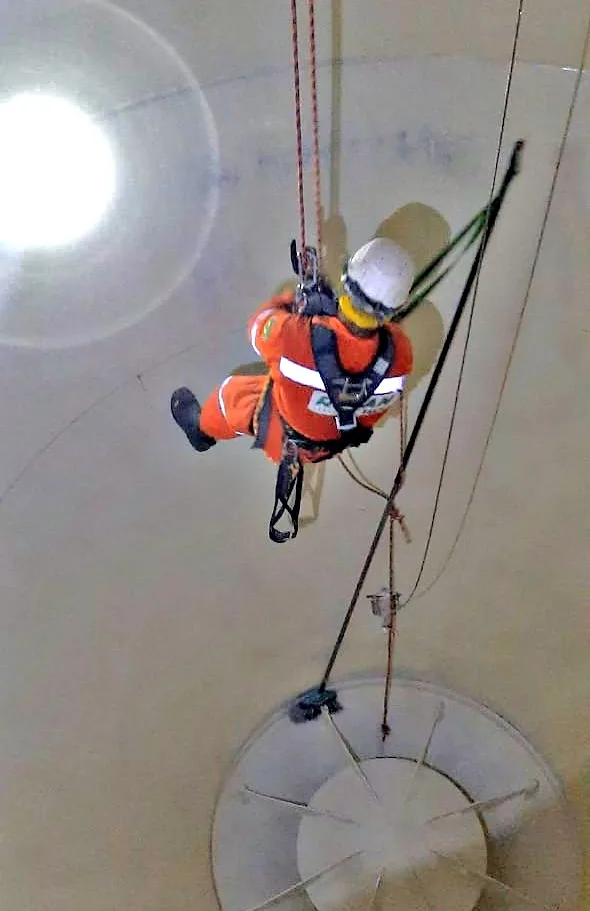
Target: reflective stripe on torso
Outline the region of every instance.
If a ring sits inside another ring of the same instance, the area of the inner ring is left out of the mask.
[[[309,387],[318,390],[325,391],[325,385],[318,371],[307,367],[285,356],[281,356],[279,363],[279,372],[285,377],[300,385]],[[398,393],[403,389],[405,378],[402,376],[391,376],[383,379],[375,391],[375,395]]]
[[[248,331],[249,339],[257,352],[267,363],[273,382],[272,396],[276,408],[288,424],[304,437],[320,441],[337,439],[339,435],[334,405],[319,372],[314,354],[311,327],[320,325],[332,331],[335,337],[338,362],[343,373],[357,379],[372,365],[380,364],[378,335],[362,337],[353,334],[339,318],[330,316],[304,317],[291,310],[292,297],[283,293],[262,304],[249,320]],[[391,323],[387,328],[392,337],[395,357],[392,365],[374,389],[372,394],[355,413],[364,427],[372,427],[389,408],[403,387],[403,379],[412,369],[412,352],[411,343],[401,327]]]
[[[312,439],[323,440],[336,439],[339,435],[335,410],[327,395],[324,383],[316,367],[311,342],[310,320],[304,327],[301,318],[293,317],[281,329],[281,354],[271,366],[274,383],[274,396],[278,410],[287,422],[299,432]],[[371,426],[389,409],[404,386],[405,376],[411,368],[412,360],[409,340],[398,326],[392,326],[390,330],[395,344],[396,358],[388,374],[379,384],[370,398],[357,412],[362,425]],[[377,337],[359,337],[352,334],[339,319],[331,317],[315,317],[314,321],[320,321],[334,331],[337,344],[338,356],[344,370],[352,374],[360,374],[374,361],[378,348]]]

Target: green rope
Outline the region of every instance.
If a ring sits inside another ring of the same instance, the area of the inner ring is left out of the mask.
[[[418,274],[415,278],[411,288],[408,303],[396,313],[394,320],[397,322],[405,318],[419,306],[444,279],[476,242],[484,230],[488,214],[488,206],[484,206],[473,218]],[[456,249],[460,250],[444,269],[439,268]]]

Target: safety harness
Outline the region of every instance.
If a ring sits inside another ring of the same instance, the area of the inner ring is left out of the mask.
[[[297,536],[299,525],[299,517],[303,487],[304,468],[301,454],[305,454],[305,461],[317,463],[327,460],[341,453],[347,448],[360,446],[368,442],[374,431],[359,424],[348,430],[343,431],[338,439],[322,441],[311,440],[298,432],[287,423],[279,413],[283,434],[282,456],[278,468],[275,487],[275,500],[269,524],[269,537],[275,543],[282,543]],[[273,382],[269,377],[253,422],[254,443],[252,448],[263,450],[268,434],[273,405],[272,396]],[[290,524],[290,529],[283,531],[278,528],[278,523],[286,516]]]
[[[318,443],[304,438],[283,421],[283,456],[278,470],[275,494],[275,503],[269,527],[269,538],[279,544],[296,536],[303,484],[303,468],[299,452],[305,452],[307,461],[316,462],[331,458],[348,448],[361,445],[370,439],[373,432],[357,423],[357,413],[374,394],[388,373],[395,356],[394,342],[390,333],[380,326],[378,351],[372,364],[362,374],[347,374],[340,363],[335,334],[330,328],[321,323],[311,322],[311,344],[317,371],[321,378],[328,398],[336,414],[336,424],[340,432],[340,439]],[[483,233],[488,220],[488,205],[479,212],[419,274],[414,281],[408,304],[397,312],[393,321],[405,318],[428,296]],[[294,310],[305,317],[338,315],[338,302],[332,290],[320,273],[316,249],[312,247],[297,248],[296,241],[292,241],[290,249],[291,264],[299,279],[295,297]],[[270,379],[259,405],[254,448],[264,448],[272,399],[272,383]],[[293,528],[283,533],[277,529],[277,524],[287,514]],[[453,253],[457,254],[454,261],[448,262]]]
[[[275,484],[275,501],[269,525],[269,538],[277,544],[297,537],[299,517],[303,487],[303,460],[315,463],[330,459],[350,447],[356,447],[368,442],[372,435],[371,429],[358,424],[356,413],[375,393],[380,384],[389,371],[395,357],[395,349],[392,337],[385,329],[380,329],[377,353],[365,372],[352,374],[345,372],[339,359],[336,333],[326,325],[310,320],[311,343],[316,368],[329,399],[336,413],[336,425],[340,434],[337,439],[321,441],[309,439],[290,426],[279,413],[283,434],[283,447]],[[298,285],[294,308],[300,315],[307,317],[337,314],[337,302],[329,285],[314,272],[309,278]],[[269,377],[253,419],[254,448],[263,449],[268,436],[273,404],[273,380]],[[286,515],[291,527],[286,532],[279,529],[278,524]]]
[[[311,342],[316,368],[320,375],[328,397],[336,413],[336,425],[339,431],[344,432],[352,430],[357,426],[356,412],[374,395],[381,382],[388,374],[395,356],[395,349],[391,334],[382,327],[378,330],[379,336],[378,350],[372,362],[362,373],[350,374],[343,370],[338,354],[336,336],[333,330],[321,323],[311,323]]]

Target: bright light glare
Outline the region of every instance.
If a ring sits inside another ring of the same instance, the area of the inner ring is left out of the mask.
[[[86,113],[70,102],[58,97],[37,93],[21,93],[0,104],[0,242],[15,249],[61,246],[73,242],[89,232],[100,221],[115,193],[116,181],[114,156],[105,135]]]

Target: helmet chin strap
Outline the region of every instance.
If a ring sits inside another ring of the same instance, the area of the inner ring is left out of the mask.
[[[385,321],[381,321],[375,316],[364,312],[360,309],[354,306],[354,302],[349,295],[344,295],[339,298],[339,308],[341,313],[345,320],[361,330],[375,330]]]

